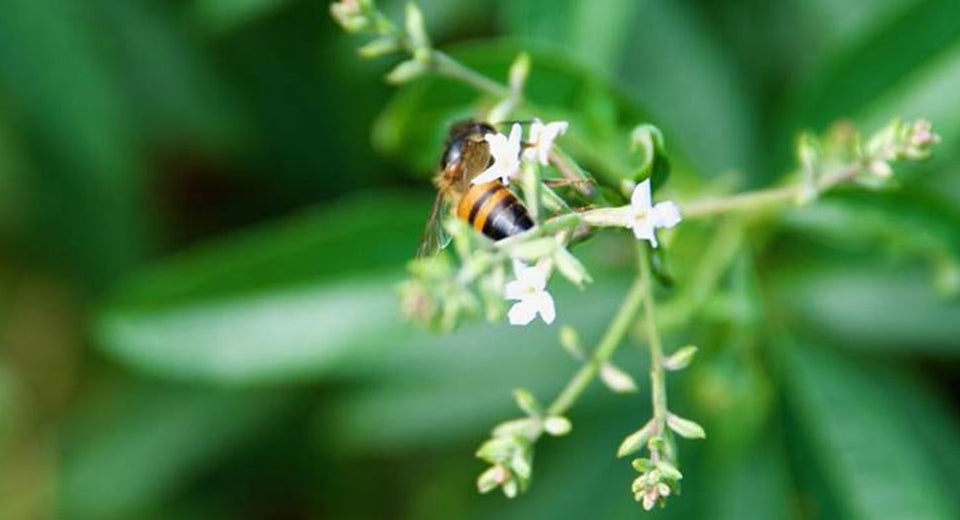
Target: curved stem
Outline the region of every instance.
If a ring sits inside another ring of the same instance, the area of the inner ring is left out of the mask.
[[[509,87],[504,84],[495,81],[463,65],[448,55],[438,50],[432,50],[430,62],[435,72],[442,76],[461,81],[483,92],[499,97],[506,97],[511,95],[511,91]]]
[[[595,378],[600,368],[614,353],[629,330],[640,308],[645,296],[649,291],[644,289],[650,282],[639,275],[633,283],[609,327],[588,361],[582,366],[549,406],[547,414],[551,416],[564,414],[575,402],[580,395]],[[644,255],[642,243],[637,242],[638,255]]]

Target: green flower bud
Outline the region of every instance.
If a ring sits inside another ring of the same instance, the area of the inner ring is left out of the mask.
[[[394,53],[400,50],[399,44],[395,38],[391,37],[382,37],[372,41],[361,47],[358,51],[361,57],[369,59],[375,58]]]
[[[405,27],[407,35],[411,42],[414,48],[430,48],[430,42],[426,33],[424,21],[422,13],[418,6],[413,2],[408,2],[406,5]]]
[[[626,437],[622,442],[617,453],[617,457],[622,457],[636,452],[642,449],[652,437],[656,426],[652,418],[643,427]]]
[[[671,371],[677,371],[686,368],[690,363],[698,350],[696,346],[690,345],[681,348],[665,359],[663,363],[664,368]]]
[[[544,430],[551,435],[556,436],[563,436],[570,432],[572,428],[572,424],[567,418],[560,416],[553,416],[547,418],[544,422]]]
[[[390,84],[402,84],[410,81],[424,74],[427,70],[427,66],[420,61],[414,59],[402,62],[395,67],[387,74],[386,79]]]
[[[693,421],[680,417],[672,413],[668,413],[666,420],[668,427],[682,437],[690,439],[702,439],[706,437],[705,431],[702,426]]]
[[[531,416],[538,416],[542,413],[541,408],[535,397],[527,390],[521,388],[514,390],[513,395],[518,406],[526,413]]]

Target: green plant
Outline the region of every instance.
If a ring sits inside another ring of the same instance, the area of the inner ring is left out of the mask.
[[[529,391],[520,389],[513,395],[525,416],[498,424],[476,455],[491,465],[477,480],[481,493],[500,487],[510,499],[527,488],[531,480],[534,445],[545,434],[562,437],[572,429],[566,415],[581,394],[598,375],[614,392],[634,392],[638,386],[629,374],[612,364],[612,356],[631,332],[649,346],[652,417],[622,441],[616,456],[623,457],[646,451],[646,456],[633,459],[632,465],[640,474],[632,485],[633,495],[648,510],[679,490],[681,474],[676,438],[705,439],[704,427],[669,410],[665,375],[688,367],[698,347],[664,348],[660,330],[687,326],[695,311],[719,295],[718,280],[746,254],[745,232],[776,223],[785,211],[813,204],[827,192],[852,189],[885,190],[895,185],[895,163],[927,159],[939,139],[925,119],[909,122],[894,121],[865,138],[850,125],[839,123],[823,136],[802,133],[796,144],[797,168],[774,187],[731,195],[702,195],[689,186],[673,189],[669,183],[670,161],[661,132],[649,123],[632,127],[627,150],[603,153],[617,146],[619,136],[609,133],[601,143],[574,133],[561,138],[555,148],[552,137],[566,129],[567,122],[557,123],[547,140],[536,139],[546,128],[536,118],[548,115],[524,91],[531,69],[531,56],[521,53],[510,68],[507,85],[474,71],[431,45],[419,8],[407,3],[405,28],[396,27],[370,0],[345,0],[332,5],[331,12],[345,30],[374,37],[359,52],[366,59],[400,52],[410,55],[387,75],[388,82],[402,84],[431,74],[471,85],[485,98],[471,115],[494,124],[510,118],[535,119],[531,140],[522,144],[524,159],[518,163],[520,127],[516,124],[509,138],[490,139],[496,177],[519,179],[519,190],[537,225],[531,230],[494,242],[452,217],[444,224],[453,239],[456,260],[445,254],[411,261],[408,280],[399,288],[406,316],[430,328],[448,332],[464,320],[482,314],[492,322],[503,318],[506,273],[512,261],[517,279],[506,286],[506,296],[520,300],[511,310],[510,323],[527,324],[538,314],[548,323],[553,322],[554,306],[545,284],[554,271],[580,289],[593,279],[571,249],[602,228],[630,228],[635,234],[636,277],[622,304],[595,348],[587,352],[573,327],[560,328],[560,343],[583,365],[549,404],[543,407]],[[690,222],[700,220],[715,224],[716,232],[700,259],[671,259],[670,245]],[[675,267],[691,278],[674,291],[669,268],[686,260],[694,265]],[[651,203],[651,186],[658,194],[670,193],[681,201]],[[657,228],[667,229],[664,248],[658,249]],[[669,294],[664,314],[656,312],[663,293]],[[946,281],[945,292],[956,292],[956,285]]]

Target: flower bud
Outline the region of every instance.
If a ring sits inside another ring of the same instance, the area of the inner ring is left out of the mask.
[[[503,483],[502,489],[505,496],[511,499],[516,497],[519,491],[517,479],[512,478]]]
[[[604,363],[599,370],[599,375],[602,382],[612,391],[618,393],[631,393],[637,391],[637,384],[631,376],[611,363]]]
[[[497,464],[484,471],[478,478],[477,483],[478,491],[481,493],[487,493],[503,483],[509,476],[509,472],[504,466]]]
[[[573,327],[568,325],[563,325],[559,331],[559,338],[561,346],[576,360],[583,360],[585,357],[580,340],[579,335]]]
[[[656,465],[657,468],[662,476],[667,479],[672,480],[678,480],[682,479],[682,475],[680,471],[672,464],[664,460],[660,460]]]
[[[933,145],[940,143],[941,139],[939,135],[932,132],[932,125],[927,119],[919,119],[912,124],[905,132],[904,140],[904,154],[907,158],[915,160],[923,159],[927,158],[931,154]]]
[[[394,84],[402,84],[410,81],[424,74],[427,70],[427,66],[422,62],[415,59],[411,59],[400,63],[389,72],[386,77],[387,82]]]
[[[622,457],[633,453],[643,448],[643,447],[653,435],[655,425],[652,419],[640,429],[626,437],[622,442],[617,453],[617,457]]]
[[[705,431],[700,425],[695,422],[678,416],[672,413],[668,413],[666,420],[667,424],[670,428],[672,430],[682,437],[690,439],[702,439],[706,437]]]
[[[541,413],[541,408],[535,397],[527,390],[520,388],[513,391],[514,398],[518,406],[527,414],[533,416],[539,416]]]
[[[556,436],[563,436],[570,432],[572,428],[572,424],[567,418],[560,416],[553,416],[547,418],[544,422],[544,430],[551,435]]]
[[[558,271],[573,284],[582,289],[588,283],[592,282],[592,278],[582,263],[565,248],[558,246],[553,256],[555,265]]]
[[[511,66],[509,72],[509,81],[511,89],[515,95],[522,93],[525,84],[530,70],[531,64],[530,55],[524,52],[517,56]]]
[[[418,49],[430,47],[430,42],[426,33],[424,21],[422,13],[418,6],[413,2],[408,2],[406,6],[406,10],[405,27],[407,35],[414,48]]]
[[[690,363],[698,350],[696,346],[690,345],[681,348],[665,359],[663,363],[664,368],[671,371],[677,371],[686,368]]]
[[[342,0],[331,5],[330,8],[331,15],[344,30],[353,33],[362,31],[370,26],[370,18],[365,14],[363,6],[356,0]]]
[[[400,48],[399,44],[395,38],[387,36],[376,39],[361,47],[360,47],[358,51],[361,57],[369,59],[379,57],[397,52]]]

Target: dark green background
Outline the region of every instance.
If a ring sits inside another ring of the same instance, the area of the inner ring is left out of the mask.
[[[468,324],[450,337],[432,337],[399,321],[394,289],[416,245],[432,196],[427,182],[448,121],[470,113],[471,91],[445,82],[416,83],[397,92],[380,79],[396,59],[361,61],[353,51],[363,40],[342,33],[329,18],[325,2],[290,0],[1,0],[0,25],[0,517],[87,519],[634,518],[644,515],[628,492],[633,470],[612,456],[620,440],[650,414],[644,376],[639,396],[613,396],[595,384],[572,411],[573,433],[538,445],[533,488],[517,501],[475,494],[474,479],[484,466],[471,455],[493,424],[514,415],[509,390],[526,385],[546,401],[576,368],[556,344],[556,327]],[[841,195],[753,232],[723,287],[759,287],[762,295],[710,303],[667,342],[696,341],[702,349],[694,368],[671,379],[671,406],[707,426],[707,441],[680,443],[685,492],[657,516],[681,518],[956,518],[960,509],[960,421],[957,413],[960,306],[941,290],[960,249],[960,3],[950,0],[633,1],[621,0],[425,1],[420,4],[437,45],[500,77],[519,48],[534,52],[530,97],[566,118],[603,154],[623,153],[615,131],[646,120],[663,128],[681,178],[718,179],[737,171],[741,188],[763,187],[791,168],[794,132],[848,117],[870,132],[894,116],[931,118],[944,139],[933,160],[900,171],[902,192]],[[628,284],[626,242],[611,239],[587,259],[598,282],[583,293],[556,282],[559,322],[576,324],[587,341],[596,342]],[[644,351],[627,344],[617,362],[637,375],[645,369]],[[697,223],[677,248],[696,249],[712,235],[711,226]],[[403,12],[401,2],[382,3],[394,17]]]

